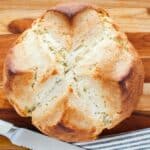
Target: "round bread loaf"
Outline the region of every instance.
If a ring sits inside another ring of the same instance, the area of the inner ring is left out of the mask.
[[[50,136],[56,137],[62,140],[71,142],[80,141],[85,141],[94,139],[105,129],[111,129],[123,120],[130,116],[135,107],[142,92],[144,76],[142,63],[134,48],[128,40],[127,37],[112,20],[105,11],[94,6],[81,4],[77,5],[59,5],[49,10],[41,17],[36,20],[29,29],[24,32],[13,45],[9,52],[4,65],[4,82],[6,94],[11,104],[20,115],[24,117],[31,117],[33,125],[37,127],[42,132]]]

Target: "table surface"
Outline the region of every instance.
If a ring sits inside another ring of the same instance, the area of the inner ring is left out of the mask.
[[[147,127],[150,127],[150,0],[106,0],[108,1],[100,0],[76,0],[80,2],[91,2],[100,6],[104,8],[108,11],[110,15],[120,26],[122,31],[126,32],[129,39],[135,47],[140,55],[144,65],[145,73],[145,79],[144,92],[136,109],[132,116],[124,121],[119,125],[115,128],[109,131],[106,131],[102,134],[107,134],[118,133],[126,131],[134,130]],[[69,0],[29,0],[31,1],[25,0],[1,0],[0,3],[0,119],[8,120],[21,127],[25,127],[36,130],[30,123],[30,119],[26,118],[22,118],[18,116],[14,110],[7,101],[2,88],[2,74],[3,62],[5,58],[7,52],[12,43],[19,35],[11,33],[8,29],[8,24],[12,21],[16,19],[29,18],[35,19],[39,16],[52,6],[60,2],[69,2]],[[24,150],[24,148],[19,147],[12,144],[9,140],[4,137],[0,136],[0,150]],[[18,23],[23,24],[24,20]]]

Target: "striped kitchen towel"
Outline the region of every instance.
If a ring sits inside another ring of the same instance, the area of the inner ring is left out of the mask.
[[[89,142],[73,143],[76,145],[85,149],[90,150],[150,150],[150,128],[145,128],[147,129],[142,129],[134,131],[124,133],[110,136],[101,137],[101,139]]]

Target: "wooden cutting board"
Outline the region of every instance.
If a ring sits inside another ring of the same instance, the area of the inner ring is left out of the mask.
[[[101,6],[105,8],[109,12],[111,17],[119,24],[122,30],[126,32],[129,39],[135,47],[140,55],[144,65],[145,73],[145,78],[144,91],[139,103],[132,116],[124,121],[119,125],[113,129],[109,131],[104,131],[103,134],[109,134],[120,133],[125,131],[129,131],[143,128],[150,127],[150,0],[144,0],[140,1],[134,0],[106,0],[108,1],[100,0],[86,0],[86,2],[92,2]],[[20,19],[20,21],[16,23],[16,27],[26,27],[26,19],[22,21],[22,18],[35,18],[41,15],[46,10],[51,6],[59,2],[61,0],[41,0],[43,1],[37,0],[36,1],[32,0],[28,1],[24,0],[20,1],[21,0],[6,0],[4,1],[0,1],[0,119],[3,119],[12,122],[17,126],[29,128],[35,130],[35,128],[31,124],[29,118],[22,118],[18,116],[14,110],[9,104],[3,91],[2,86],[2,75],[3,63],[8,50],[19,35],[20,34],[14,34],[8,31],[8,25],[11,21],[16,19]],[[0,135],[0,150],[22,150],[25,148],[18,147],[12,144],[5,138]],[[64,0],[62,1],[68,1]]]

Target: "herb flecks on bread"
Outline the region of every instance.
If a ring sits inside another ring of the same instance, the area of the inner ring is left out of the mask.
[[[142,92],[143,81],[144,77],[143,68],[142,64],[135,50],[128,40],[125,34],[124,35],[104,10],[95,8],[88,6],[82,6],[75,7],[75,13],[71,12],[70,7],[74,8],[74,6],[67,6],[57,7],[48,11],[40,18],[33,23],[31,28],[25,31],[14,44],[10,50],[6,59],[4,67],[4,82],[7,95],[10,102],[21,116],[27,117],[31,117],[34,125],[45,134],[59,138],[59,139],[71,142],[78,141],[84,141],[94,139],[105,129],[111,129],[130,115],[135,107]]]

